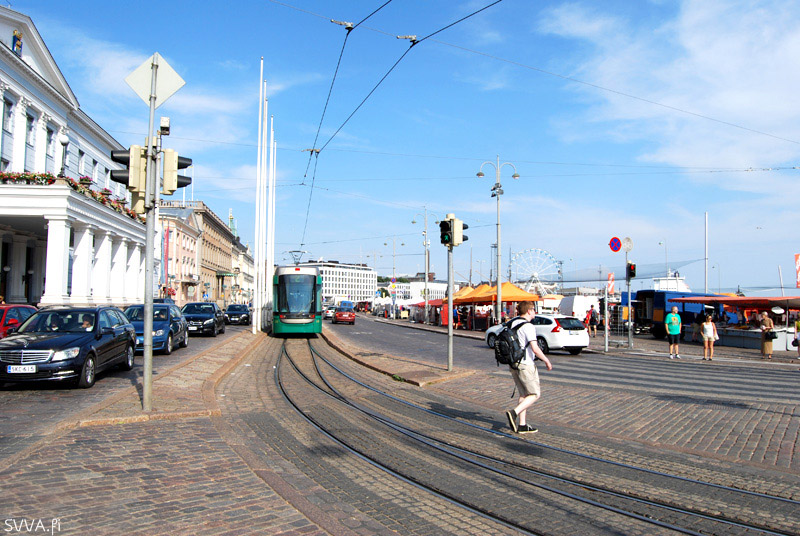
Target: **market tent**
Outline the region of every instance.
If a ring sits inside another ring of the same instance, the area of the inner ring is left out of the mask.
[[[470,293],[474,290],[474,288],[470,286],[464,286],[466,287],[461,287],[459,290],[454,293],[454,298],[457,299],[462,296],[466,295]]]
[[[541,301],[541,299],[538,295],[529,293],[509,282],[504,282],[501,287],[502,291],[501,295],[503,302]],[[484,292],[476,295],[474,294],[468,297],[469,303],[480,304],[493,303],[497,298],[497,294],[496,287],[492,287]]]
[[[487,284],[483,284],[462,295],[456,294],[454,302],[457,305],[469,304],[473,302],[469,299],[472,297],[480,294],[492,288]]]
[[[429,307],[441,307],[443,303],[443,299],[434,299],[432,300],[428,300],[428,303]],[[422,301],[411,305],[417,307],[424,307],[426,302]]]
[[[800,297],[753,297],[731,296],[720,295],[718,296],[712,296],[673,298],[669,301],[676,302],[696,303],[710,305],[727,305],[737,307],[744,309],[756,309],[767,310],[777,306],[787,309],[800,309]]]

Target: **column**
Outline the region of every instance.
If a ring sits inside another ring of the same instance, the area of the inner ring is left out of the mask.
[[[94,265],[92,269],[92,302],[96,304],[107,304],[111,303],[110,296],[110,280],[112,244],[111,234],[107,231],[99,229],[95,233],[95,258]]]
[[[94,227],[88,224],[75,222],[74,227],[74,244],[73,253],[72,286],[71,290],[70,303],[74,305],[82,305],[90,303],[90,277],[92,277],[92,261],[94,253]]]
[[[12,172],[24,172],[25,162],[26,128],[26,113],[29,102],[24,97],[20,97],[14,108],[12,131],[13,135],[12,142],[12,159],[10,165]]]
[[[62,167],[62,163],[64,163],[65,151],[68,151],[69,144],[66,146],[62,145],[59,139],[62,135],[68,135],[68,131],[65,126],[61,126],[56,134],[56,138],[54,156],[54,163],[55,175],[59,175]],[[69,175],[65,168],[65,176]]]
[[[5,298],[7,303],[27,303],[27,298],[24,293],[24,279],[27,269],[27,244],[30,238],[20,235],[14,235],[12,240],[10,258],[10,264],[11,270],[7,273],[8,278],[7,295]]]
[[[111,268],[110,299],[111,303],[121,306],[131,303],[127,301],[127,294],[126,290],[127,280],[128,252],[128,246],[129,240],[118,236],[113,238],[111,249]]]
[[[143,279],[140,281],[141,255],[142,248],[141,244],[129,244],[128,249],[128,260],[126,268],[126,275],[124,281],[124,298],[125,303],[142,303],[138,298],[140,286],[143,285]]]
[[[70,300],[67,294],[69,261],[69,250],[71,227],[71,220],[66,216],[47,217],[47,238],[45,268],[45,290],[42,298],[41,305],[65,304]]]
[[[52,117],[44,113],[40,113],[36,126],[36,135],[34,144],[35,156],[35,163],[34,170],[37,172],[46,172],[47,147],[47,126]],[[54,138],[53,143],[57,143]]]
[[[46,242],[43,240],[36,240],[35,245],[32,268],[34,272],[30,278],[30,283],[31,295],[34,303],[38,303],[42,298],[44,287],[44,277],[46,265]]]

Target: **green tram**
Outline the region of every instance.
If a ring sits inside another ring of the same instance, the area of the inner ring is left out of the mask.
[[[273,335],[321,333],[322,325],[322,279],[318,269],[314,267],[288,266],[275,268],[274,277],[274,304],[272,328]]]

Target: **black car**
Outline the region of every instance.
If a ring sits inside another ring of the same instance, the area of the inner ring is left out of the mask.
[[[224,314],[220,307],[214,302],[193,302],[185,304],[181,310],[188,323],[188,329],[190,334],[209,334],[215,337],[219,333],[224,333],[225,329]]]
[[[248,306],[244,304],[229,304],[224,315],[226,324],[244,324],[251,325],[251,315]]]
[[[188,323],[177,306],[160,303],[154,303],[153,308],[152,343],[153,352],[162,352],[167,355],[171,354],[177,344],[182,348],[188,347]],[[143,351],[144,340],[144,305],[134,305],[127,308],[124,313],[136,330],[137,342],[137,351]]]
[[[40,310],[28,318],[15,333],[0,341],[0,382],[44,381],[75,381],[80,387],[89,388],[95,383],[96,373],[117,365],[128,371],[133,368],[136,339],[134,328],[121,311],[114,307],[103,306],[99,307],[53,307]]]

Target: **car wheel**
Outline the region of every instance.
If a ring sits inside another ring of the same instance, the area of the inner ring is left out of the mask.
[[[573,348],[567,348],[568,352],[573,355],[577,355],[581,353],[582,349],[581,347],[577,347]]]
[[[224,334],[225,332],[225,328],[226,330],[224,323],[221,328],[220,333]]]
[[[212,337],[217,337],[218,333],[217,327],[216,324],[212,326],[212,331],[211,333]]]
[[[96,372],[96,364],[94,355],[90,354],[85,359],[78,382],[78,386],[82,388],[89,388],[93,386],[95,382]]]
[[[186,348],[188,346],[188,342],[189,336],[188,331],[184,333],[184,336],[180,344],[181,349],[182,348]]]
[[[165,347],[163,351],[164,355],[169,355],[172,353],[173,347],[173,340],[171,332],[168,336]]]
[[[544,354],[548,354],[549,352],[549,346],[547,342],[544,338],[545,337],[537,337],[537,342],[541,350]]]
[[[125,360],[120,366],[122,369],[128,371],[132,369],[134,365],[134,348],[131,344],[126,347]]]
[[[487,339],[487,343],[490,348],[494,348],[496,343],[496,335],[494,334],[490,334]]]

